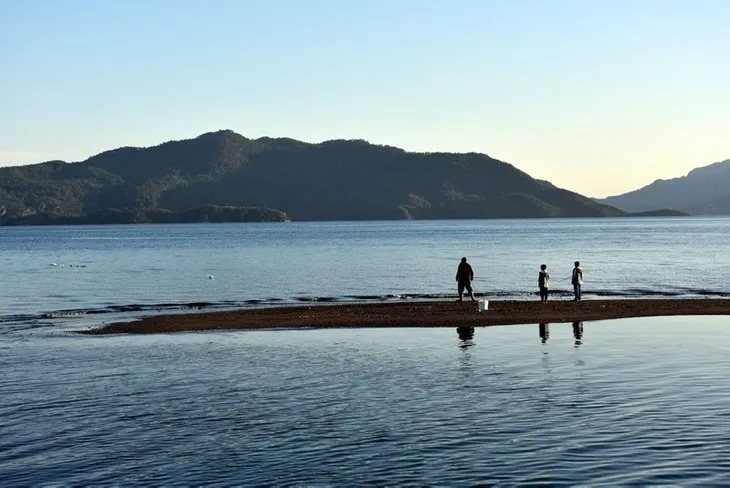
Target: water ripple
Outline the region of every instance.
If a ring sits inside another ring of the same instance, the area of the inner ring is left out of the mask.
[[[446,329],[409,330],[259,331],[144,337],[65,337],[20,344],[1,359],[4,374],[0,378],[0,415],[3,419],[3,434],[0,438],[0,485],[121,486],[152,485],[261,486],[367,486],[582,485],[601,486],[663,484],[704,486],[730,484],[728,386],[730,339],[724,334],[723,318],[691,318],[692,327],[669,327],[684,317],[586,323],[587,338],[580,349],[574,349],[570,324],[553,324],[549,340],[543,344],[537,336],[538,325],[477,329],[465,349],[457,331]]]

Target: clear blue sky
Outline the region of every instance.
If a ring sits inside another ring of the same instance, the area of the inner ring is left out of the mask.
[[[730,158],[730,1],[614,0],[601,1],[499,0],[230,1],[140,0],[0,0],[0,165],[25,164],[54,159],[77,161],[118,146],[147,146],[225,128],[250,137],[290,137],[314,143],[335,138],[357,138],[417,151],[480,151],[510,163],[533,176],[589,196],[605,196],[630,191],[660,178],[681,176],[693,168]]]

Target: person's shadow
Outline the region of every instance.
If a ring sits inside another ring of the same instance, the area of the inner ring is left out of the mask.
[[[543,344],[546,343],[549,337],[549,324],[547,323],[539,323],[539,335]]]
[[[579,322],[573,322],[572,327],[573,325],[573,334],[575,341],[575,345],[578,346],[582,344],[583,336],[583,322],[581,321]]]

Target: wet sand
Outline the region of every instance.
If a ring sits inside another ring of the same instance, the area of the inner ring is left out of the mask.
[[[152,316],[137,321],[112,324],[82,332],[86,334],[143,334],[191,331],[278,328],[442,327],[481,326],[589,321],[646,316],[695,315],[730,315],[730,299],[609,299],[611,300],[555,301],[550,302],[505,300],[489,301],[488,310],[479,313],[476,303],[468,301],[461,303],[454,301],[422,302],[396,302],[365,304],[348,304],[280,307],[216,312]]]

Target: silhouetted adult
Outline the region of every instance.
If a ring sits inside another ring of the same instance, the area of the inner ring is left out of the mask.
[[[472,301],[476,301],[471,284],[474,278],[474,272],[466,257],[462,257],[456,273],[456,280],[458,284],[458,302],[463,302],[462,297],[464,290],[468,291]]]

